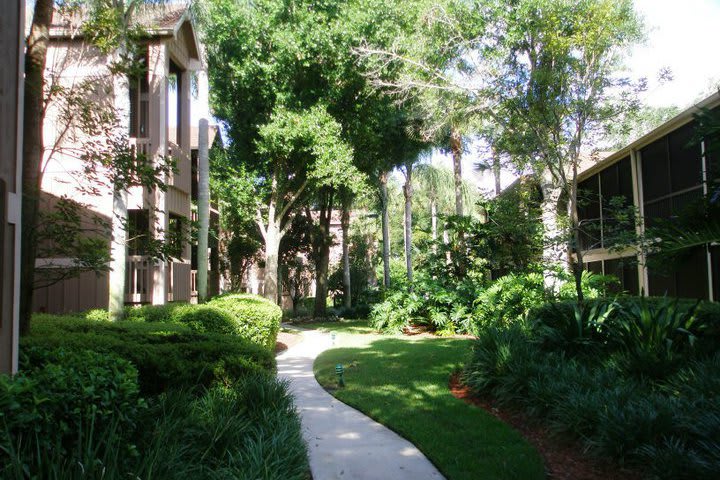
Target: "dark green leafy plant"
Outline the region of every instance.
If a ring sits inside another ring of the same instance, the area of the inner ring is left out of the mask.
[[[267,348],[233,336],[195,332],[185,325],[161,323],[89,321],[70,316],[35,315],[30,334],[21,340],[21,348],[28,353],[21,369],[39,362],[35,352],[61,347],[69,351],[90,350],[105,354],[114,354],[131,362],[138,369],[141,391],[146,394],[160,393],[171,388],[190,388],[234,381],[248,373],[272,370],[275,364],[272,354]]]
[[[140,417],[147,408],[146,402],[139,397],[138,373],[131,363],[114,355],[96,353],[88,350],[72,351],[61,349],[44,349],[35,347],[23,350],[23,372],[14,378],[0,375],[0,476],[49,478],[57,474],[67,473],[79,464],[83,464],[90,475],[100,475],[101,467],[92,461],[102,458],[122,465],[137,457],[136,438]],[[28,365],[28,356],[35,361]]]
[[[677,299],[665,299],[656,303],[649,302],[642,297],[624,306],[615,325],[615,333],[625,352],[626,366],[632,372],[654,378],[665,376],[676,367],[679,361],[691,355],[698,335],[702,334],[705,326],[697,321],[696,314],[697,304],[687,309],[681,308]]]
[[[561,350],[569,354],[584,353],[589,353],[588,348],[595,348],[607,343],[609,322],[617,308],[617,304],[613,302],[596,302],[579,304],[572,302],[573,311],[571,316],[557,307],[555,303],[551,303],[549,308],[554,311],[551,315],[547,316],[541,321],[537,320],[533,321],[533,327],[543,345],[551,350]]]

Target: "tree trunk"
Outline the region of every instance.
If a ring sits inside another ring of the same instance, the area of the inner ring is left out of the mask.
[[[198,217],[199,225],[197,251],[197,259],[198,263],[197,278],[198,302],[204,302],[207,298],[208,272],[208,249],[209,219],[210,215],[209,208],[210,201],[209,180],[209,159],[208,120],[203,118],[199,123],[198,146],[198,172],[199,176],[198,189]]]
[[[454,128],[451,133],[450,144],[452,154],[453,162],[454,190],[455,189],[455,212],[457,216],[461,216],[464,214],[462,184],[462,153],[463,148],[462,143],[462,135]]]
[[[412,264],[412,197],[413,193],[412,184],[412,171],[413,165],[411,160],[405,164],[406,170],[405,174],[406,178],[406,182],[403,188],[405,201],[404,222],[405,255],[407,276],[409,288],[412,292],[413,271]]]
[[[438,235],[437,220],[438,222],[437,213],[437,201],[433,197],[430,201],[431,219],[431,232],[433,243],[437,240]]]
[[[36,227],[42,178],[41,168],[44,150],[43,137],[44,103],[44,74],[49,36],[48,30],[53,12],[53,0],[36,0],[30,33],[27,39],[27,46],[25,60],[25,74],[24,97],[22,190],[21,253],[20,266],[21,272],[19,321],[20,335],[28,334],[32,312],[35,260],[37,250],[36,239]]]
[[[265,264],[264,277],[263,296],[274,303],[278,303],[278,259],[281,236],[279,223],[272,214],[269,219],[265,233]]]
[[[582,305],[584,298],[582,287],[583,257],[582,249],[580,241],[580,233],[577,198],[578,196],[577,173],[577,160],[573,164],[572,180],[570,186],[569,216],[571,221],[572,237],[575,257],[571,248],[569,258],[572,264],[572,269],[574,276],[578,305]]]
[[[551,292],[556,293],[559,287],[557,275],[557,271],[563,269],[563,259],[567,252],[567,242],[563,237],[563,233],[558,223],[558,204],[563,189],[550,179],[545,178],[541,185],[543,197],[541,204],[541,217],[544,229],[543,250],[543,263],[546,267],[545,276],[545,287]]]
[[[316,291],[314,309],[314,318],[324,318],[327,312],[328,278],[330,248],[332,240],[330,236],[330,226],[332,214],[333,198],[333,191],[325,192],[319,215],[319,222],[318,237],[315,241],[316,255]]]
[[[498,196],[500,195],[502,190],[501,185],[501,170],[500,161],[499,157],[493,149],[492,154],[493,158],[492,159],[492,167],[494,179],[495,189],[495,195]]]
[[[122,319],[124,312],[126,268],[127,256],[127,220],[128,216],[127,201],[127,191],[119,191],[115,190],[113,196],[112,232],[110,270],[108,274],[109,290],[108,308],[110,319],[117,321]]]
[[[349,245],[350,208],[350,203],[349,199],[345,199],[343,203],[343,207],[341,220],[342,232],[343,273],[344,299],[344,307],[348,309],[352,307],[351,273],[350,270]]]
[[[113,198],[111,250],[110,271],[108,275],[109,288],[108,309],[110,318],[115,321],[121,320],[124,314],[127,259],[127,233],[128,210],[127,203],[128,193],[124,184],[116,183],[113,189]],[[128,132],[130,127],[130,97],[128,80],[122,76],[116,74],[113,79],[114,103],[118,118],[117,132],[121,137]],[[121,56],[118,52],[114,56],[116,60],[120,60]]]
[[[390,237],[389,222],[388,199],[388,192],[387,188],[388,172],[382,172],[380,176],[381,201],[382,217],[382,228],[383,250],[382,256],[383,260],[383,270],[384,274],[383,283],[386,289],[390,288],[391,284],[390,271]]]

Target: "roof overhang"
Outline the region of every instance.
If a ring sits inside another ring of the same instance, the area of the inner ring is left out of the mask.
[[[720,106],[720,92],[716,92],[708,97],[686,109],[674,117],[638,139],[621,149],[601,159],[579,173],[578,179],[583,180],[593,175],[619,161],[629,156],[632,152],[643,148],[653,142],[674,131],[693,120],[695,114],[699,113],[703,109],[710,109]]]

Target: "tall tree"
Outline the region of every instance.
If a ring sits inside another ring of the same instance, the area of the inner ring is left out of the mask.
[[[49,27],[51,22],[54,4],[53,0],[36,0],[30,31],[26,44],[23,126],[23,156],[22,179],[23,196],[22,201],[21,241],[20,334],[25,334],[29,331],[30,319],[32,312],[35,261],[37,248],[36,231],[39,198],[42,179],[41,167],[44,153],[43,132],[45,104],[45,84],[44,73],[49,42]]]
[[[277,302],[277,278],[279,242],[288,230],[296,209],[301,203],[301,196],[310,191],[320,192],[322,199],[321,229],[329,226],[334,190],[342,185],[350,186],[352,181],[363,177],[352,163],[353,150],[341,137],[341,127],[327,112],[324,107],[318,106],[302,112],[293,112],[282,109],[273,116],[270,122],[261,127],[258,145],[258,153],[267,157],[270,169],[269,190],[266,214],[258,209],[258,223],[265,242],[265,297]],[[325,238],[317,241],[322,243],[320,250],[324,252],[329,232],[321,231]]]
[[[494,144],[510,154],[518,169],[533,171],[543,189],[543,222],[546,228],[546,263],[559,265],[564,257],[571,262],[581,302],[580,276],[582,269],[582,253],[579,249],[577,210],[577,173],[581,160],[588,155],[609,123],[638,106],[634,96],[637,88],[622,73],[622,59],[628,48],[641,38],[642,30],[631,1],[591,0],[568,2],[561,0],[519,0],[511,2],[496,0],[480,3],[449,0],[429,9],[427,23],[417,29],[420,39],[398,51],[367,48],[360,52],[364,58],[375,58],[381,66],[375,73],[375,84],[406,96],[418,96],[429,90],[447,91],[466,102],[468,114],[488,116],[498,125],[502,138]],[[559,200],[564,195],[568,199],[570,227],[566,232],[558,221]],[[405,74],[388,80],[382,73],[388,64],[402,67]],[[441,27],[451,33],[443,38],[430,34]]]

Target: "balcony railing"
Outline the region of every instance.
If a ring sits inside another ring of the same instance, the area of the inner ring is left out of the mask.
[[[130,138],[129,141],[131,151],[136,160],[138,156],[143,156],[146,160],[151,150],[151,144],[149,138]]]
[[[125,303],[146,303],[151,301],[152,295],[152,282],[153,264],[149,256],[138,256],[127,256],[126,267],[125,296]]]
[[[197,287],[197,270],[191,270],[190,284],[190,288],[191,298],[197,298],[198,294]]]

